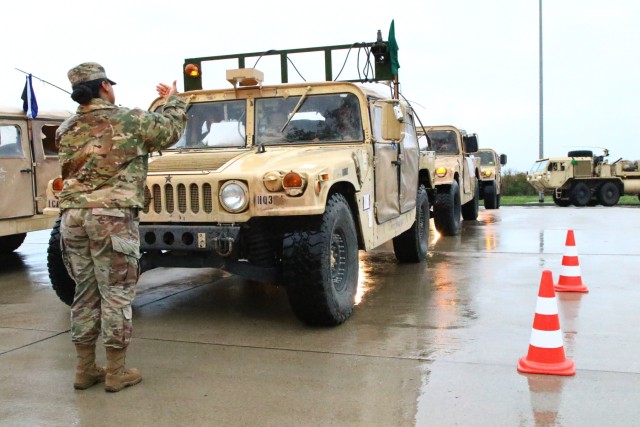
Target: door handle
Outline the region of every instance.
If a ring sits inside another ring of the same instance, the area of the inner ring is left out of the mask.
[[[30,168],[24,168],[26,169],[21,169],[20,172],[25,173],[32,173],[32,169]]]

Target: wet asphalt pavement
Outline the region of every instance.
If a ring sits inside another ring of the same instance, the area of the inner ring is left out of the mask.
[[[214,269],[157,269],[142,274],[134,307],[134,337],[126,363],[139,368],[144,376],[142,384],[111,395],[99,385],[83,392],[72,389],[76,357],[70,340],[68,310],[51,289],[46,270],[47,231],[31,233],[17,253],[0,258],[0,425],[5,426],[421,426],[631,426],[640,423],[640,333],[638,329],[640,294],[640,212],[638,207],[557,208],[532,206],[482,210],[477,222],[465,223],[460,237],[436,237],[432,231],[429,260],[420,264],[397,264],[389,244],[361,255],[360,290],[354,316],[343,325],[330,329],[308,328],[293,317],[283,288],[253,283]],[[590,293],[556,293],[565,354],[575,361],[576,376],[525,375],[517,372],[518,358],[527,355],[542,270],[551,270],[557,282],[569,228],[574,230],[583,281]]]

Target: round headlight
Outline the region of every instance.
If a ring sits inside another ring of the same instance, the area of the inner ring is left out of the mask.
[[[248,205],[248,189],[246,185],[239,181],[228,181],[222,185],[219,194],[219,200],[224,209],[230,212],[235,213],[245,210]]]
[[[443,177],[446,175],[447,171],[448,170],[444,167],[438,167],[436,170],[436,175],[439,177]]]
[[[486,177],[490,177],[492,175],[492,171],[488,170],[486,170],[485,172],[484,170],[484,174]]]

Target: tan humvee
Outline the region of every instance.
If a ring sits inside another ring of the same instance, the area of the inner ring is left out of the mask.
[[[226,88],[211,90],[192,90],[181,94],[188,102],[188,123],[183,137],[173,147],[149,158],[145,206],[139,217],[143,271],[157,267],[216,267],[258,281],[285,284],[293,312],[304,322],[316,325],[337,325],[352,315],[358,280],[358,250],[371,250],[391,240],[398,261],[418,262],[426,258],[429,234],[429,196],[434,180],[434,152],[419,150],[414,111],[403,101],[389,98],[369,86],[348,82],[289,83],[263,86],[261,72],[251,68],[228,70]],[[53,286],[65,303],[70,301],[70,292],[64,289],[64,280],[52,277]],[[151,110],[162,110],[163,99],[152,102]],[[195,67],[187,64],[186,72]]]
[[[612,206],[618,203],[620,195],[637,195],[640,199],[640,176],[639,161],[624,160],[621,158],[610,164],[607,159],[609,152],[605,149],[603,155],[595,156],[591,150],[579,150],[569,151],[567,157],[556,157],[540,159],[536,161],[527,176],[527,180],[537,191],[552,195],[555,204],[562,207],[573,205],[578,207],[599,205]]]
[[[498,155],[493,149],[487,148],[477,150],[476,157],[480,158],[480,198],[484,200],[484,205],[485,209],[497,209],[500,207],[501,185],[501,167],[505,165],[508,157],[504,154]]]
[[[477,134],[469,134],[453,126],[427,126],[420,129],[420,133],[428,136],[429,145],[435,151],[436,162],[435,185],[436,189],[433,207],[434,224],[437,230],[444,235],[450,236],[459,234],[461,229],[461,215],[463,220],[477,220],[479,205],[479,187],[478,183],[480,166],[479,159],[471,155],[478,150]]]
[[[27,119],[21,109],[0,109],[0,252],[11,252],[18,248],[24,240],[27,232],[52,228],[56,218],[42,214],[46,206],[46,190],[48,182],[60,174],[57,150],[55,146],[55,133],[58,127],[71,114],[67,112],[42,112],[34,119]]]

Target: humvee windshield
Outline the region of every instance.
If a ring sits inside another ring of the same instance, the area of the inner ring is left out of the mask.
[[[481,165],[491,165],[491,166],[495,165],[494,157],[493,153],[489,152],[478,151],[475,155],[480,158],[481,162]]]
[[[544,160],[540,161],[537,161],[531,168],[529,172],[529,174],[534,174],[538,172],[542,172],[546,171],[549,160]]]
[[[234,100],[232,101],[224,101],[190,104],[187,110],[187,124],[184,133],[178,142],[171,147],[172,149],[218,147],[245,147],[246,135],[245,129],[246,119],[246,100]]]
[[[458,149],[457,138],[455,132],[447,130],[441,131],[432,131],[428,132],[429,139],[435,152],[441,154],[458,154]]]
[[[359,105],[357,97],[352,94],[335,94],[311,95],[304,98],[300,104],[300,96],[284,98],[264,98],[255,100],[256,144],[276,145],[292,143],[327,142],[350,142],[363,140],[363,131]],[[292,113],[291,120],[287,122],[288,118]]]

